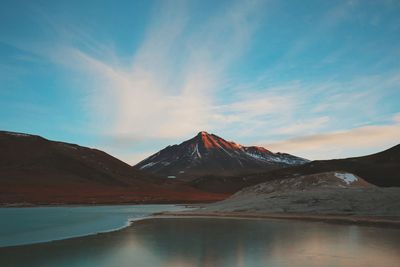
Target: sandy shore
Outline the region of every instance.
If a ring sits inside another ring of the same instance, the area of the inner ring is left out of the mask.
[[[217,212],[185,211],[183,212],[168,212],[156,213],[150,218],[165,217],[207,217],[238,218],[261,219],[273,219],[296,220],[320,222],[353,224],[370,226],[383,227],[400,228],[400,218],[394,217],[372,216],[360,216],[338,215],[313,214],[291,213],[266,213],[244,212]]]

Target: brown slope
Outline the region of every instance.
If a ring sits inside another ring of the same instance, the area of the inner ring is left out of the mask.
[[[38,136],[0,131],[0,203],[17,203],[26,202],[38,204],[61,203],[114,203],[137,202],[176,202],[209,201],[224,198],[220,195],[204,193],[186,186],[180,186],[173,182],[160,179],[144,173],[102,151],[67,143],[51,141]]]
[[[385,151],[366,156],[342,159],[313,161],[303,165],[284,168],[267,172],[261,172],[249,175],[229,177],[201,177],[191,182],[190,185],[202,190],[213,192],[218,192],[233,193],[245,187],[267,181],[296,177],[303,175],[315,174],[319,173],[337,171],[343,171],[352,173],[363,178],[368,182],[375,185],[385,187],[400,187],[400,144]]]

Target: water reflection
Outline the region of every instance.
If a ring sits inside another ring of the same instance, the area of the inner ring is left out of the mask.
[[[199,219],[183,218],[185,219],[167,219],[147,220],[136,223],[133,227],[117,232],[44,244],[0,249],[0,266],[101,266],[154,266],[187,267],[202,266],[206,267],[257,266],[347,266],[396,266],[400,261],[398,250],[400,243],[400,230],[379,228],[292,221],[278,221],[218,219],[203,218]]]

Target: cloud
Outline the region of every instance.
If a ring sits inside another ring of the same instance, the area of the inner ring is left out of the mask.
[[[224,81],[227,67],[238,59],[249,44],[250,38],[257,26],[260,1],[237,2],[230,5],[217,14],[203,23],[195,30],[188,31],[189,7],[183,2],[165,2],[155,10],[153,20],[140,47],[128,64],[124,64],[111,49],[104,54],[113,56],[105,59],[76,47],[63,47],[58,55],[64,55],[59,61],[63,64],[84,73],[91,89],[88,104],[95,119],[105,126],[103,130],[105,135],[121,138],[131,137],[135,139],[146,138],[178,138],[200,130],[212,128],[214,120],[214,105],[215,95]]]
[[[324,158],[343,154],[345,147],[360,149],[372,149],[366,138],[346,143],[347,137],[354,138],[353,132],[366,136],[380,136],[388,143],[397,124],[383,125],[382,115],[394,111],[387,104],[389,98],[396,99],[400,77],[399,72],[389,72],[373,75],[367,71],[357,73],[365,74],[347,79],[341,70],[314,76],[311,80],[306,77],[288,76],[293,80],[287,80],[285,74],[300,55],[306,54],[321,37],[323,33],[330,35],[335,28],[348,20],[353,11],[352,5],[344,2],[316,17],[318,23],[288,40],[288,48],[278,60],[270,63],[262,61],[268,58],[260,54],[259,63],[266,65],[257,78],[257,70],[247,70],[247,65],[256,66],[243,57],[255,45],[265,47],[267,52],[270,39],[264,39],[268,34],[269,23],[274,26],[273,16],[268,14],[276,5],[269,6],[263,1],[237,1],[215,6],[212,13],[204,16],[195,10],[197,6],[187,1],[159,1],[155,6],[142,40],[133,54],[127,57],[128,51],[115,51],[113,38],[101,38],[94,30],[85,29],[86,23],[68,19],[60,20],[60,14],[48,12],[33,13],[35,20],[40,20],[41,29],[47,33],[35,43],[28,39],[14,42],[18,48],[27,51],[65,67],[70,71],[68,77],[85,97],[79,100],[91,115],[90,124],[84,130],[101,135],[99,145],[128,159],[136,153],[152,150],[156,151],[165,145],[187,139],[200,130],[212,131],[242,143],[254,144],[256,140],[269,140],[261,142],[273,150],[296,153],[312,158]],[[343,50],[339,49],[328,55],[329,62],[345,51],[344,56],[355,47],[349,46]],[[245,74],[235,72],[235,65],[242,66],[238,69]],[[377,125],[359,127],[363,122]],[[384,135],[384,127],[388,127],[388,135]],[[301,69],[308,69],[307,65],[301,65]],[[337,130],[354,128],[348,131]],[[261,28],[260,35],[255,34]]]
[[[271,115],[277,115],[285,113],[290,111],[294,109],[296,105],[296,100],[293,96],[289,95],[283,96],[272,93],[259,93],[243,95],[240,96],[240,100],[235,100],[231,103],[218,106],[215,106],[214,113],[221,115],[221,120],[227,119],[231,122],[235,122],[246,121],[259,118],[260,116]]]
[[[400,124],[399,115],[396,114],[391,124],[366,126],[356,128],[346,131],[333,132],[300,137],[280,142],[265,144],[265,146],[274,151],[283,151],[299,155],[313,159],[323,159],[347,156],[353,156],[376,152],[390,147],[400,143]]]
[[[400,124],[400,113],[397,113],[397,114],[393,116],[393,119],[395,122]]]
[[[291,124],[284,127],[279,128],[275,130],[275,133],[283,135],[288,135],[286,134],[294,135],[303,134],[309,132],[314,132],[320,130],[321,128],[329,123],[330,119],[328,116],[320,116],[322,117],[318,117],[310,119],[305,120],[301,120],[294,122]]]
[[[382,119],[382,103],[388,102],[388,96],[396,94],[399,72],[391,72],[378,75],[360,76],[347,80],[305,81],[296,81],[282,82],[277,85],[268,86],[263,78],[247,84],[240,83],[231,90],[230,97],[224,104],[214,106],[213,118],[217,123],[215,129],[221,134],[231,136],[239,141],[250,144],[258,140],[269,140],[265,143],[278,142],[296,137],[336,131],[356,127],[361,124],[379,124],[386,123],[386,119]]]

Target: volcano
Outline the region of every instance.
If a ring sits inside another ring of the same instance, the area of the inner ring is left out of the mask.
[[[231,141],[228,141],[216,135],[202,131],[192,138],[177,145],[169,146],[138,163],[135,167],[143,171],[168,178],[174,178],[191,179],[207,175],[232,175],[269,170],[283,167],[299,165],[309,162],[308,160],[285,153],[274,153],[262,147],[256,146],[244,146]]]

